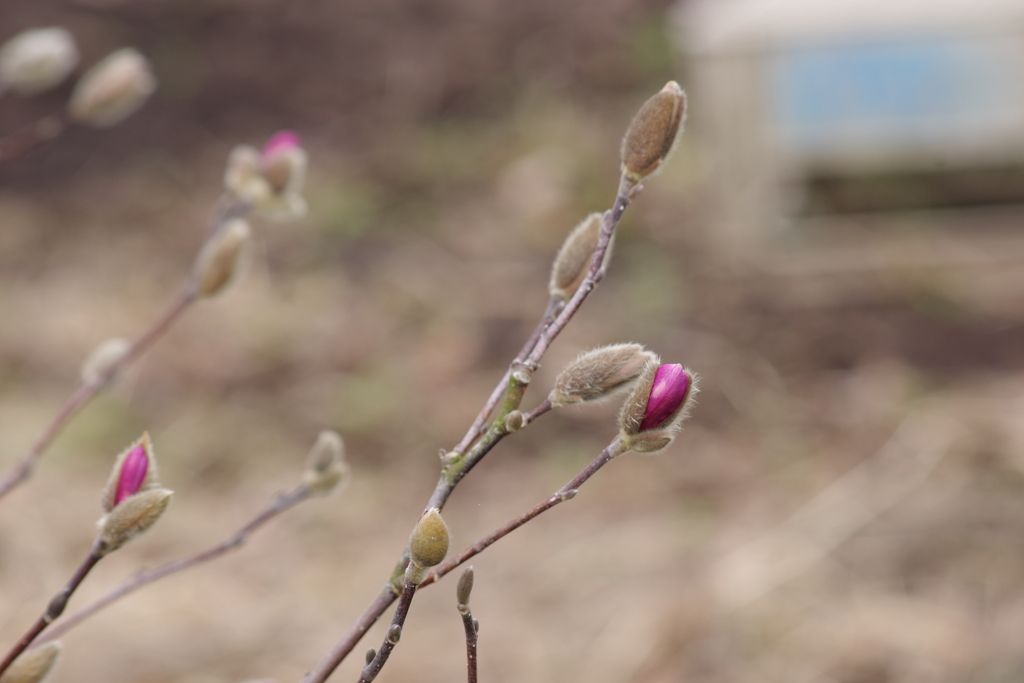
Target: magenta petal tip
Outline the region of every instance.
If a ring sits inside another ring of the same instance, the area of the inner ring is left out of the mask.
[[[139,492],[145,480],[149,465],[149,457],[143,444],[139,444],[133,448],[124,459],[121,469],[114,501],[115,506],[127,498]]]
[[[283,130],[272,135],[261,151],[261,157],[265,160],[272,157],[281,152],[301,147],[301,140],[296,132],[289,130]]]
[[[654,381],[650,393],[644,418],[640,426],[641,432],[661,427],[665,421],[669,419],[685,401],[688,395],[691,382],[691,378],[681,364],[666,364],[660,366],[656,372]]]

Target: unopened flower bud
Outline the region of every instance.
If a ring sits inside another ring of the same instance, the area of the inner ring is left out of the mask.
[[[152,444],[148,433],[144,433],[139,439],[118,455],[102,496],[101,503],[104,510],[109,512],[126,499],[141,492],[153,489],[159,486],[157,466]]]
[[[102,518],[98,524],[104,553],[112,552],[152,527],[166,509],[173,492],[169,490],[157,488],[138,493],[124,500]]]
[[[388,628],[387,638],[388,642],[393,645],[398,643],[401,637],[402,631],[402,626],[397,624],[393,624]]]
[[[655,354],[634,343],[606,346],[583,353],[564,370],[556,379],[554,388],[549,398],[554,406],[558,406],[602,399],[607,397],[624,388],[638,376],[648,362],[656,358]]]
[[[604,220],[601,213],[592,213],[572,230],[560,249],[554,261],[549,286],[549,293],[566,301],[570,299],[584,279],[592,261]],[[603,258],[606,264],[611,255],[612,247],[610,243]]]
[[[104,384],[113,380],[117,374],[115,369],[123,360],[131,345],[128,340],[121,338],[112,338],[104,341],[93,351],[83,364],[81,374],[82,382],[89,386]]]
[[[472,566],[465,569],[462,573],[457,584],[457,603],[460,612],[463,612],[463,607],[469,606],[470,597],[474,581],[474,571]]]
[[[62,651],[62,647],[59,641],[52,641],[28,650],[21,654],[7,669],[0,678],[0,683],[40,683],[46,679],[55,666]]]
[[[242,218],[233,218],[220,226],[208,239],[197,256],[193,267],[192,278],[196,293],[202,297],[210,297],[225,291],[240,275],[246,268],[251,258],[252,246],[252,230],[248,223]]]
[[[274,134],[260,152],[259,165],[262,175],[274,193],[280,193],[288,191],[297,192],[302,190],[308,158],[298,135],[292,131],[286,130]]]
[[[25,31],[10,39],[0,47],[0,90],[8,89],[15,94],[26,96],[44,92],[61,84],[78,63],[79,54],[72,36],[66,29],[59,26]]]
[[[225,188],[236,197],[249,204],[258,212],[269,217],[283,219],[301,217],[307,212],[306,202],[301,194],[308,162],[308,155],[301,145],[298,135],[291,131],[280,131],[271,137],[263,149],[259,151],[248,145],[240,145],[231,151],[224,179]]]
[[[99,127],[107,127],[117,124],[138,110],[156,89],[156,82],[147,59],[133,48],[123,48],[112,53],[91,68],[77,83],[69,104],[69,112],[72,120]]]
[[[449,531],[437,508],[431,508],[421,516],[411,535],[409,543],[410,569],[407,573],[408,580],[412,583],[419,583],[425,574],[423,570],[436,565],[443,561],[448,551],[449,539]]]
[[[621,151],[623,176],[630,185],[634,185],[658,169],[673,150],[684,122],[686,110],[686,96],[676,81],[669,81],[660,92],[649,98],[633,119],[624,138]]]
[[[319,435],[307,458],[306,468],[303,480],[313,494],[325,495],[333,490],[344,479],[349,475],[350,469],[344,459],[344,444],[340,434],[331,430],[324,430]]]
[[[376,656],[376,652],[375,648],[371,647],[365,652],[365,663],[368,665],[373,661]]]
[[[644,368],[637,385],[625,403],[620,414],[620,438],[627,449],[639,452],[655,452],[669,445],[685,416],[692,397],[696,392],[696,377],[688,370],[677,364],[658,365],[658,361],[652,361]]]

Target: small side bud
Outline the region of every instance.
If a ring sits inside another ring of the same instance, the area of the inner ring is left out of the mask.
[[[173,492],[169,490],[159,488],[139,493],[126,499],[105,515],[99,522],[100,534],[104,554],[114,551],[151,528],[166,510]]]
[[[686,96],[676,81],[669,81],[660,92],[648,99],[633,119],[624,137],[621,152],[623,177],[629,185],[635,185],[658,169],[673,150],[683,127],[686,110]]]
[[[0,683],[40,683],[45,680],[54,668],[61,654],[62,647],[59,641],[52,641],[26,651],[17,658],[0,677]]]
[[[115,369],[121,363],[131,346],[130,342],[123,338],[112,338],[104,341],[92,352],[83,364],[81,372],[81,378],[83,383],[90,386],[94,386],[111,382],[116,378],[117,373]]]
[[[72,35],[62,27],[51,27],[25,31],[8,40],[0,49],[0,90],[7,89],[18,95],[27,96],[38,94],[51,89],[63,82],[78,63],[79,54]]]
[[[566,301],[571,298],[585,277],[590,265],[604,221],[602,213],[592,213],[575,227],[566,239],[555,258],[549,283],[549,293]],[[604,256],[605,264],[610,259],[612,249],[610,244]]]
[[[244,219],[234,218],[221,225],[210,237],[197,255],[193,268],[192,278],[195,291],[200,297],[212,297],[226,290],[240,275],[246,268],[251,258],[252,246],[252,229]]]
[[[409,544],[410,564],[422,568],[432,567],[443,561],[447,553],[449,544],[449,531],[437,508],[431,508],[421,516],[411,535]]]
[[[475,633],[479,633],[480,627],[480,623],[478,619],[474,617],[472,621],[474,630]]]
[[[506,416],[504,425],[506,433],[515,433],[522,429],[525,423],[525,419],[523,413],[518,410],[513,410]]]
[[[679,364],[658,365],[658,361],[651,361],[645,367],[635,388],[623,406],[619,416],[621,440],[626,449],[647,453],[659,451],[671,442],[681,423],[687,416],[690,403],[697,390],[697,377]]]
[[[472,565],[463,571],[458,581],[456,590],[457,604],[460,612],[465,613],[464,608],[468,608],[469,603],[474,581],[474,571]]]
[[[104,511],[109,512],[126,499],[139,493],[159,487],[159,479],[154,450],[148,433],[144,433],[141,437],[117,456],[110,476],[102,494],[101,503]]]
[[[583,353],[564,370],[557,378],[549,399],[555,407],[576,403],[598,400],[609,397],[635,380],[647,363],[656,359],[656,355],[636,343],[628,343],[605,346]]]
[[[98,127],[108,127],[119,123],[137,111],[157,88],[148,59],[132,48],[123,48],[112,53],[92,67],[77,83],[69,103],[69,115],[75,121]]]
[[[402,630],[402,626],[397,624],[393,624],[388,628],[387,638],[388,642],[393,645],[398,643],[401,637]]]
[[[376,652],[375,648],[371,647],[365,652],[365,663],[368,665],[373,661],[376,656]]]
[[[307,458],[304,482],[314,494],[325,495],[335,489],[340,482],[348,477],[350,469],[344,459],[344,442],[339,434],[331,430],[324,430],[319,435]]]

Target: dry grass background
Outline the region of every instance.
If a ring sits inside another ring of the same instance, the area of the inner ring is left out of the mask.
[[[81,361],[104,337],[135,334],[171,299],[198,244],[228,150],[287,126],[301,132],[311,153],[309,218],[293,225],[258,223],[259,255],[249,276],[223,299],[199,305],[109,393],[92,405],[55,444],[32,480],[0,504],[0,636],[12,642],[87,552],[111,458],[143,430],[150,430],[175,501],[158,528],[102,563],[72,601],[71,610],[136,571],[218,541],[299,476],[305,453],[321,427],[343,432],[356,475],[343,495],[304,504],[261,531],[239,553],[145,589],[69,633],[55,681],[226,683],[258,678],[295,681],[325,653],[378,591],[435,481],[437,448],[454,445],[541,311],[550,257],[574,222],[613,199],[619,137],[637,104],[678,71],[665,44],[665,2],[631,0],[386,2],[81,0],[53,5],[7,0],[0,9],[3,37],[29,26],[61,23],[72,29],[90,60],[127,43],[153,56],[163,89],[141,113],[114,131],[77,131],[0,171],[0,461],[5,469],[18,458],[72,388]],[[574,498],[478,557],[474,610],[481,623],[481,677],[483,681],[694,682],[1018,682],[1024,675],[1021,493],[1024,489],[1024,320],[1019,259],[979,268],[878,269],[843,276],[743,276],[721,271],[701,249],[696,198],[701,166],[688,143],[627,213],[609,277],[553,348],[524,405],[541,400],[556,370],[581,350],[612,342],[636,340],[703,373],[702,399],[681,438],[662,457],[620,457]],[[574,475],[613,436],[615,405],[557,412],[504,442],[460,487],[445,512],[460,548],[542,499]],[[463,644],[451,581],[421,594],[382,681],[452,681],[464,676]],[[1,103],[0,126],[7,131],[62,102],[58,92],[38,101]],[[354,656],[335,677],[353,680],[362,656]]]

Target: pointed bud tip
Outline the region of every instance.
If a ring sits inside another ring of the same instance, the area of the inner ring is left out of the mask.
[[[623,140],[621,153],[623,176],[632,186],[657,170],[672,152],[682,130],[686,112],[686,96],[677,82],[669,81],[660,91],[646,101],[632,121]]]
[[[468,605],[474,582],[474,568],[471,566],[465,569],[460,576],[457,586],[456,592],[457,596],[457,603],[460,605]]]

